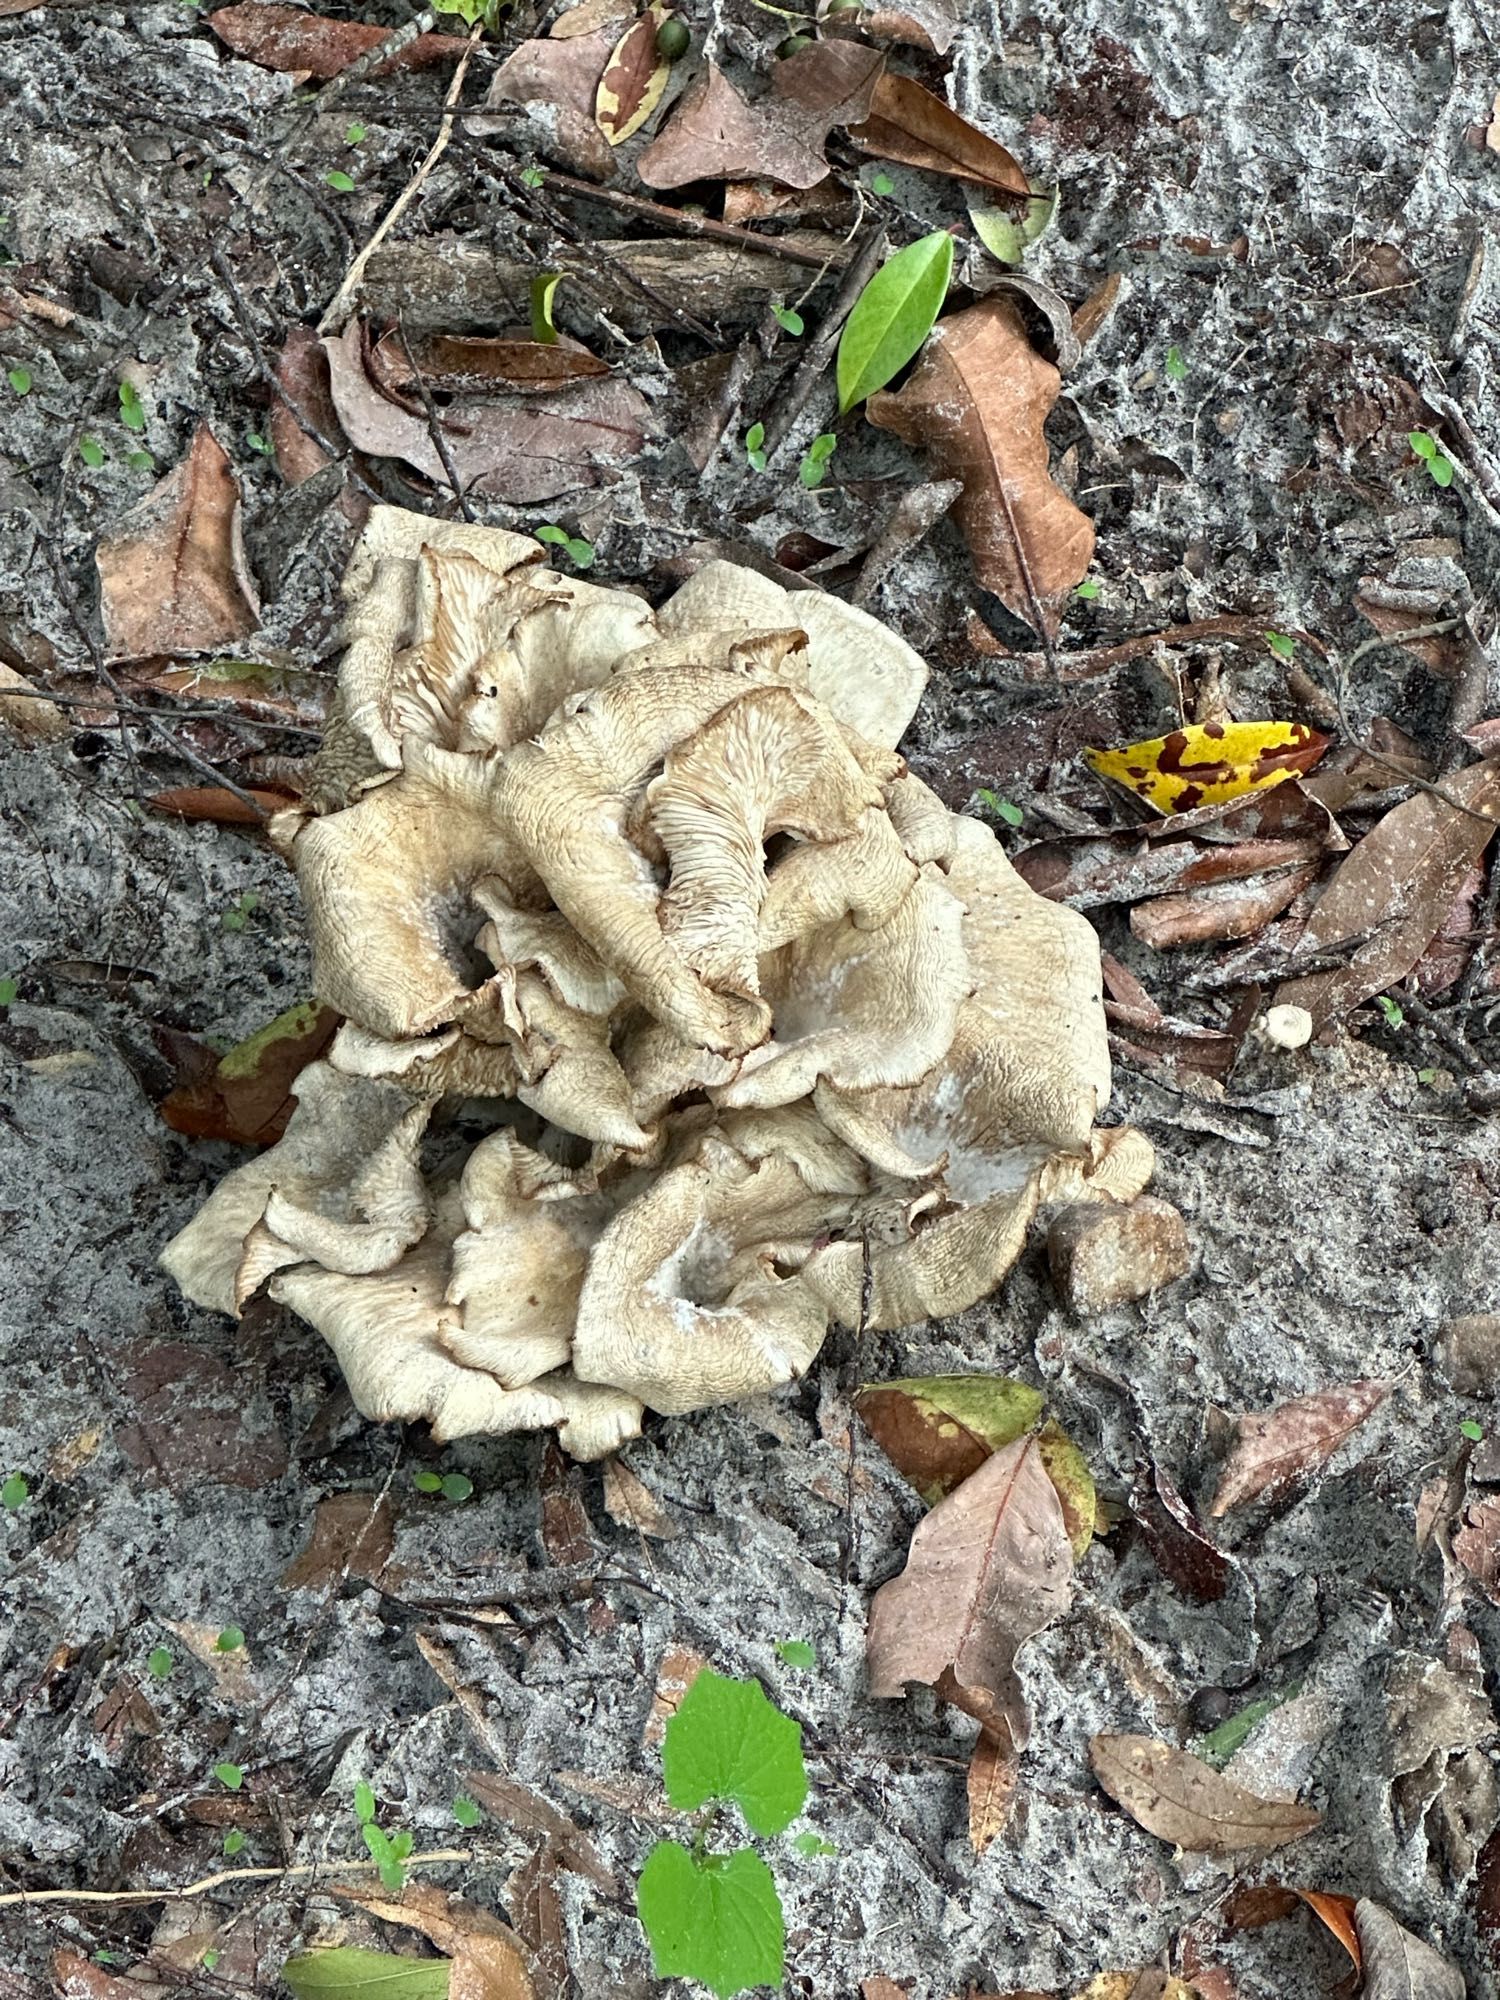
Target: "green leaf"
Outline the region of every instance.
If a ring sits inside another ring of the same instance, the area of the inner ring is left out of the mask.
[[[565,545],[568,539],[567,531],[560,527],[548,524],[534,530],[534,538],[543,543],[554,545]]]
[[[953,238],[945,231],[935,231],[894,255],[871,279],[856,302],[840,338],[836,367],[840,412],[845,412],[884,386],[916,354],[936,320],[950,282],[954,251]]]
[[[474,1491],[473,1482],[465,1475],[455,1472],[443,1475],[440,1483],[443,1496],[452,1503],[460,1503],[471,1497]]]
[[[344,135],[344,140],[346,144],[352,147],[359,145],[367,135],[367,127],[363,124],[356,121],[349,124],[346,128]]]
[[[1024,812],[1012,802],[999,796],[992,790],[982,787],[977,789],[976,796],[985,806],[1006,824],[1015,828],[1023,823]]]
[[[451,1962],[447,1959],[414,1959],[348,1946],[304,1954],[284,1962],[280,1975],[297,2000],[447,2000]]]
[[[454,1817],[458,1824],[465,1828],[472,1828],[479,1824],[483,1816],[481,1808],[469,1795],[460,1794],[453,1799],[452,1808]]]
[[[730,1679],[706,1668],[698,1674],[666,1728],[663,1746],[663,1769],[668,1801],[675,1807],[689,1811],[713,1799],[738,1803],[751,1830],[763,1835],[779,1834],[798,1816],[806,1800],[808,1785],[802,1754],[800,1725],[774,1707],[758,1681]]]
[[[888,196],[894,192],[895,183],[889,174],[878,168],[871,176],[870,185],[872,191],[876,194],[882,196]]]
[[[417,1490],[425,1494],[438,1494],[442,1489],[442,1476],[427,1468],[414,1473],[413,1483]]]
[[[128,429],[138,432],[143,431],[146,425],[146,415],[138,394],[133,385],[127,382],[121,382],[118,389],[121,422]]]
[[[1387,994],[1375,995],[1375,1002],[1388,1025],[1394,1029],[1402,1027],[1405,1018],[1403,1010],[1397,1002]]]
[[[828,1842],[815,1832],[808,1831],[795,1836],[793,1845],[797,1852],[808,1857],[827,1857],[837,1855],[839,1851],[836,1845]]]
[[[226,1761],[216,1764],[213,1768],[213,1775],[230,1791],[239,1791],[243,1785],[244,1775],[243,1768],[236,1763]]]
[[[376,1810],[376,1802],[372,1787],[363,1779],[355,1784],[353,1799],[354,1810],[359,1821],[363,1824],[373,1820]]]
[[[211,1947],[204,1950],[200,1958],[200,1963],[206,1971],[211,1972],[216,1968],[222,1953],[216,1948]]]
[[[1429,1086],[1436,1083],[1438,1072],[1435,1068],[1421,1068],[1416,1073],[1418,1082]]]
[[[260,455],[267,457],[274,457],[274,447],[270,441],[265,435],[258,433],[249,433],[246,437],[246,442],[250,449]]]
[[[558,332],[554,317],[554,301],[556,292],[564,274],[556,271],[546,271],[533,276],[530,287],[530,320],[533,339],[542,344],[557,344]]]
[[[356,185],[352,176],[342,169],[333,169],[324,176],[326,183],[337,192],[346,193],[354,191]]]
[[[93,469],[98,469],[105,464],[105,453],[97,441],[89,435],[80,438],[78,446],[79,455],[85,464]]]
[[[1175,345],[1169,347],[1165,360],[1165,373],[1171,381],[1180,381],[1186,378],[1188,371],[1188,366],[1179,348]]]
[[[533,164],[523,169],[519,177],[523,185],[533,189],[540,188],[545,182],[545,171]]]
[[[757,422],[748,429],[745,435],[745,444],[747,459],[752,468],[758,471],[765,471],[767,462],[767,455],[764,449],[765,428],[763,423]]]
[[[580,569],[588,569],[593,565],[595,554],[594,546],[584,538],[570,537],[565,544],[570,560]]]
[[[147,1667],[151,1675],[158,1680],[164,1680],[170,1676],[174,1668],[174,1660],[170,1651],[164,1647],[157,1647],[148,1655]]]
[[[816,1651],[809,1642],[802,1640],[785,1640],[777,1642],[776,1651],[781,1660],[790,1666],[808,1670],[813,1669],[817,1663]]]
[[[970,221],[984,246],[999,262],[1008,266],[1020,266],[1026,250],[1046,232],[1055,217],[1058,203],[1057,186],[1048,189],[1032,185],[1032,197],[1019,217],[1012,211],[969,203]]]
[[[1424,431],[1414,431],[1408,434],[1408,441],[1411,449],[1418,457],[1430,461],[1438,455],[1438,447],[1436,441],[1430,434]]]
[[[1295,657],[1296,642],[1290,635],[1268,630],[1264,635],[1269,651],[1276,657],[1283,660],[1291,660]]]
[[[801,336],[805,330],[805,323],[801,314],[794,310],[776,302],[772,307],[772,313],[784,331],[794,336]]]
[[[1453,463],[1444,455],[1438,454],[1427,461],[1427,467],[1430,477],[1437,486],[1445,489],[1451,486],[1454,475]]]
[[[33,379],[29,371],[23,367],[18,366],[9,370],[7,378],[12,390],[19,396],[27,396],[33,385]]]
[[[763,1860],[748,1847],[727,1857],[705,1856],[700,1861],[675,1841],[661,1841],[651,1850],[637,1886],[637,1910],[651,1945],[658,1977],[684,1976],[699,1981],[722,2000],[749,1987],[782,1984],[786,1930],[776,1884]]]
[[[6,1008],[15,1002],[19,992],[19,982],[14,976],[6,976],[0,979],[0,1008]]]
[[[242,1850],[246,1841],[246,1836],[240,1828],[231,1828],[225,1834],[222,1851],[227,1856],[234,1856]]]
[[[8,1476],[0,1487],[0,1505],[10,1512],[18,1511],[25,1503],[29,1497],[30,1491],[29,1484],[23,1475],[17,1472]]]
[[[799,467],[799,476],[803,485],[811,490],[822,482],[827,462],[838,445],[834,433],[824,433],[812,440]]]
[[[152,453],[146,449],[127,454],[126,464],[130,469],[138,471],[149,471],[154,469],[155,462]]]
[[[244,1646],[245,1638],[243,1630],[235,1625],[228,1625],[219,1632],[215,1642],[215,1650],[224,1653],[235,1651]]]
[[[1076,588],[1074,594],[1077,598],[1087,601],[1097,600],[1101,593],[1101,587],[1098,581],[1092,578],[1085,578]]]
[[[1483,1427],[1477,1422],[1471,1419],[1466,1419],[1459,1424],[1460,1431],[1463,1436],[1471,1441],[1476,1442],[1482,1441],[1484,1434]]]
[[[1284,1692],[1266,1697],[1249,1704],[1202,1737],[1194,1747],[1196,1756],[1220,1770],[1242,1746],[1260,1722],[1285,1702],[1300,1692],[1300,1683],[1295,1683]]]

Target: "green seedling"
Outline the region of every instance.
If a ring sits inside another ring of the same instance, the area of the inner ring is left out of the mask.
[[[534,164],[528,166],[522,170],[519,177],[523,185],[532,189],[538,189],[543,185],[546,177],[544,170]]]
[[[869,184],[872,192],[879,196],[888,196],[894,193],[895,184],[890,175],[880,168],[872,173]]]
[[[30,393],[33,385],[33,378],[26,368],[18,366],[8,370],[7,380],[14,393],[19,396],[24,396]]]
[[[222,929],[231,933],[244,932],[251,915],[258,909],[260,902],[259,894],[248,890],[240,896],[229,910],[222,913],[220,921]]]
[[[0,1008],[7,1008],[17,1000],[19,990],[19,982],[13,975],[0,978]]]
[[[554,315],[554,304],[556,292],[564,274],[556,271],[546,271],[532,277],[530,288],[530,322],[533,339],[543,344],[552,345],[558,342],[558,332]]]
[[[1074,594],[1078,598],[1085,601],[1095,601],[1101,594],[1101,587],[1098,581],[1092,578],[1085,578],[1076,588]]]
[[[391,1894],[399,1894],[405,1885],[405,1862],[412,1852],[414,1842],[412,1832],[403,1829],[389,1835],[370,1820],[361,1826],[363,1841],[372,1859],[376,1862],[382,1883]]]
[[[413,1484],[419,1492],[430,1495],[441,1495],[452,1503],[458,1504],[471,1497],[474,1490],[473,1483],[465,1474],[451,1472],[441,1475],[429,1469],[423,1469],[413,1474]]]
[[[1403,1025],[1405,1018],[1403,1008],[1388,994],[1375,995],[1375,1002],[1386,1022],[1393,1029],[1398,1029]]]
[[[1446,490],[1452,483],[1455,468],[1434,437],[1426,431],[1409,432],[1408,441],[1411,449],[1424,464],[1433,483]]]
[[[745,445],[747,460],[752,469],[762,473],[766,468],[767,456],[764,448],[765,428],[763,423],[757,422],[748,429],[745,435]]]
[[[681,1811],[703,1810],[690,1848],[672,1840],[657,1841],[648,1856],[637,1886],[637,1906],[659,1977],[684,1976],[698,1980],[722,1999],[754,1985],[780,1985],[784,1967],[785,1923],[779,1893],[769,1867],[752,1846],[742,1846],[728,1853],[712,1850],[708,1843],[726,1808],[736,1805],[752,1832],[768,1838],[785,1832],[802,1811],[808,1790],[799,1725],[776,1708],[757,1681],[728,1679],[707,1668],[698,1674],[665,1730],[662,1766],[668,1801]]]
[[[482,1810],[475,1800],[463,1793],[454,1798],[452,1805],[453,1816],[459,1825],[467,1829],[471,1829],[479,1824],[483,1816]]]
[[[976,792],[976,797],[997,817],[1010,827],[1018,827],[1022,823],[1024,816],[1022,810],[1009,801],[987,788],[979,788]]]
[[[777,1642],[776,1651],[779,1657],[786,1665],[810,1671],[817,1663],[816,1651],[810,1643],[804,1640],[785,1640]]]
[[[1275,658],[1285,661],[1290,661],[1295,657],[1296,642],[1290,635],[1268,630],[1263,635],[1269,650]]]
[[[579,569],[589,569],[595,560],[595,550],[593,544],[584,539],[569,535],[566,530],[555,525],[545,525],[535,531],[535,540],[563,548],[572,563]]]
[[[351,147],[355,147],[362,143],[367,136],[367,127],[361,123],[356,121],[350,123],[346,128],[344,135],[344,143]]]
[[[1188,365],[1179,347],[1173,344],[1168,348],[1165,360],[1164,371],[1169,381],[1182,382],[1188,374]]]
[[[274,446],[266,435],[259,433],[249,433],[246,437],[246,444],[254,452],[267,458],[274,458]]]
[[[1481,1442],[1484,1436],[1483,1428],[1479,1423],[1471,1419],[1465,1419],[1459,1424],[1460,1432],[1467,1439],[1473,1442]]]
[[[353,1797],[354,1812],[362,1825],[370,1822],[374,1819],[376,1811],[376,1800],[371,1786],[365,1780],[360,1780],[355,1785]]]
[[[228,1653],[241,1649],[245,1643],[245,1635],[242,1629],[235,1625],[228,1625],[218,1633],[215,1643],[215,1652]]]
[[[213,1768],[213,1774],[228,1790],[237,1792],[243,1787],[244,1773],[242,1766],[232,1762],[226,1761],[216,1764]]]
[[[1422,1068],[1417,1070],[1416,1075],[1419,1083],[1429,1087],[1437,1082],[1438,1072],[1435,1068]]]
[[[231,1857],[239,1853],[244,1847],[246,1840],[246,1834],[239,1828],[230,1828],[225,1834],[222,1846],[222,1850],[225,1856]]]
[[[78,444],[78,451],[83,463],[92,469],[99,469],[105,464],[105,453],[96,439],[87,435],[80,438]]]
[[[157,1647],[149,1654],[147,1664],[148,1672],[157,1680],[166,1680],[173,1671],[175,1662],[171,1653],[166,1647]]]
[[[434,12],[455,16],[471,28],[481,26],[489,32],[496,32],[507,0],[432,0]]]
[[[138,471],[153,471],[156,463],[150,450],[141,449],[128,454],[125,462],[128,468]]]
[[[814,438],[809,445],[799,466],[799,477],[803,486],[813,490],[823,482],[828,461],[837,447],[837,437],[832,433],[823,433]]]
[[[17,1512],[26,1502],[30,1495],[29,1484],[23,1475],[17,1472],[9,1475],[0,1486],[0,1505],[10,1512]]]
[[[339,193],[349,193],[354,191],[356,184],[354,178],[344,169],[333,169],[326,173],[324,178],[327,185]]]
[[[138,393],[132,384],[127,381],[119,383],[118,394],[121,422],[128,430],[139,433],[146,428],[146,414]]]
[[[222,1953],[216,1948],[208,1947],[202,1953],[199,1961],[205,1970],[211,1973],[217,1965]]]
[[[784,331],[793,336],[801,336],[805,331],[805,323],[801,314],[779,302],[774,302],[771,309],[774,316]]]
[[[836,1856],[840,1850],[836,1845],[828,1842],[814,1832],[808,1831],[795,1836],[792,1843],[797,1852],[805,1857],[820,1858]]]

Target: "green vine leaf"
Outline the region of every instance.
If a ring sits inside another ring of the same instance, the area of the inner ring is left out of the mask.
[[[730,1855],[697,1858],[679,1843],[663,1840],[651,1850],[637,1886],[637,1910],[652,1947],[655,1969],[659,1977],[684,1976],[698,1980],[722,2000],[749,1987],[782,1984],[786,1926],[771,1871],[755,1852],[747,1847]]]
[[[942,230],[932,232],[896,254],[873,276],[857,300],[839,341],[836,370],[841,414],[884,387],[917,352],[935,322],[947,292],[953,266],[954,239]]]
[[[666,1729],[663,1745],[663,1769],[668,1800],[677,1809],[692,1810],[711,1800],[737,1803],[752,1831],[767,1836],[782,1833],[803,1809],[808,1789],[799,1725],[772,1705],[758,1681],[729,1679],[707,1669],[698,1674]]]

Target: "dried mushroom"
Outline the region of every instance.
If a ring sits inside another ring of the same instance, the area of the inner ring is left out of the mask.
[[[439,1437],[554,1426],[575,1456],[599,1457],[639,1430],[643,1408],[676,1414],[780,1385],[807,1370],[833,1317],[888,1328],[967,1308],[1001,1282],[1043,1203],[1133,1199],[1151,1175],[1151,1148],[1137,1132],[1093,1126],[1110,1088],[1097,945],[1085,920],[1028,889],[985,827],[949,813],[895,752],[926,681],[921,659],[868,614],[723,563],[708,563],[655,614],[634,594],[562,578],[538,566],[533,541],[377,507],[345,577],[348,645],[333,716],[304,801],[272,825],[304,892],[320,997],[347,1017],[325,1060],[304,1072],[286,1137],[226,1179],[163,1257],[192,1299],[233,1313],[262,1285],[325,1334],[368,1417],[428,1420]]]

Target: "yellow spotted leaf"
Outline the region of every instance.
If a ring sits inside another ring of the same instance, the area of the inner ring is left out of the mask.
[[[595,121],[610,146],[618,146],[642,127],[659,103],[670,75],[671,63],[657,48],[657,34],[669,12],[664,0],[653,0],[653,4],[624,32],[611,53],[596,90]]]
[[[1115,750],[1086,749],[1083,756],[1100,777],[1118,783],[1166,815],[1217,804],[1273,786],[1310,770],[1327,749],[1330,738],[1306,725],[1293,722],[1259,721],[1188,725],[1165,736],[1141,741]]]

